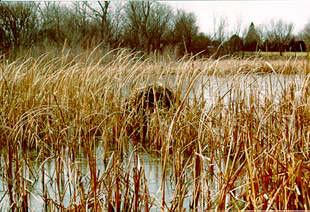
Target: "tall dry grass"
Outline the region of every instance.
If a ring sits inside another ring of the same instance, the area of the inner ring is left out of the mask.
[[[309,162],[310,118],[310,102],[309,72],[296,66],[296,72],[302,80],[289,85],[284,85],[278,104],[273,95],[266,95],[263,103],[259,100],[260,89],[254,88],[249,91],[233,83],[236,79],[257,74],[257,69],[248,69],[245,73],[242,68],[225,70],[225,76],[231,84],[223,96],[214,91],[217,100],[213,103],[206,102],[202,90],[209,85],[204,78],[221,76],[218,66],[222,59],[197,60],[184,58],[179,62],[159,56],[146,56],[120,49],[103,52],[99,47],[91,51],[87,51],[76,54],[65,48],[60,51],[52,51],[36,57],[34,51],[14,61],[1,61],[0,99],[1,159],[1,177],[3,188],[0,201],[9,201],[8,207],[13,211],[32,207],[30,199],[34,195],[45,210],[63,209],[67,211],[106,210],[147,211],[151,208],[159,208],[163,210],[204,209],[310,209],[310,166]],[[170,108],[160,107],[160,99],[155,100],[155,109],[146,111],[147,115],[139,113],[131,99],[145,87],[158,85],[169,88],[175,95]],[[141,151],[151,152],[160,158],[162,171],[160,187],[160,201],[151,195],[149,189],[148,174],[139,155]],[[173,179],[174,189],[172,196],[168,196],[166,183],[168,178]],[[272,75],[277,76],[272,64],[265,63],[272,71]],[[136,136],[128,131],[128,126],[132,126]],[[173,171],[172,177],[168,172],[171,167]],[[141,140],[142,133],[146,138]]]

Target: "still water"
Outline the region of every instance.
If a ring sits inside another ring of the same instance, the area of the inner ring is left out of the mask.
[[[211,107],[220,99],[224,100],[224,105],[228,105],[230,100],[243,99],[249,99],[250,96],[254,96],[258,100],[259,105],[264,104],[266,98],[270,99],[276,105],[278,105],[285,89],[294,84],[296,87],[295,91],[295,95],[297,98],[301,96],[302,88],[309,78],[304,75],[293,75],[289,76],[274,74],[268,74],[256,75],[250,74],[252,75],[244,75],[232,76],[228,78],[224,77],[220,77],[212,76],[197,80],[190,93],[190,98],[194,98],[192,96],[201,97],[206,101],[207,110]],[[185,90],[183,90],[183,94],[185,94]]]
[[[42,184],[42,169],[44,169],[45,183],[44,181],[45,190],[47,190],[49,198],[57,201],[59,198],[57,185],[56,172],[57,157],[52,156],[42,161],[32,161],[26,158],[23,164],[23,169],[22,176],[27,183],[30,195],[29,200],[31,211],[44,211],[44,203],[43,199],[44,193]],[[143,167],[150,197],[149,203],[155,211],[161,207],[163,184],[164,182],[165,198],[167,206],[169,206],[172,199],[175,185],[172,166],[170,164],[166,170],[166,175],[163,182],[163,167],[159,157],[149,154],[146,152],[139,152],[138,157],[138,169]],[[88,161],[83,154],[79,154],[74,162],[70,161],[70,157],[67,153],[62,156],[62,159],[67,161],[62,161],[63,166],[62,175],[62,181],[65,186],[64,191],[63,203],[64,207],[68,207],[72,199],[75,182],[79,176],[83,178],[82,180],[85,187],[86,193],[91,192]],[[9,202],[8,185],[4,174],[6,155],[6,150],[1,151],[0,164],[2,170],[0,184],[0,211],[9,211]],[[103,174],[111,164],[109,160],[113,158],[113,152],[105,161],[103,158],[104,152],[103,145],[99,145],[97,148],[96,166],[98,176],[103,176]],[[128,154],[124,155],[122,167],[126,170],[131,170],[130,182],[133,187],[133,178],[132,174],[134,169],[134,153],[132,149],[130,149]],[[188,207],[191,199],[189,195],[184,202],[184,207]],[[185,174],[189,181],[190,180],[191,172]],[[37,153],[32,152],[33,156]]]

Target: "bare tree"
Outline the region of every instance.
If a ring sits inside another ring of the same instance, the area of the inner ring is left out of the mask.
[[[111,39],[112,33],[112,27],[111,23],[109,19],[109,13],[108,15],[109,9],[110,1],[106,0],[102,1],[97,1],[98,5],[99,5],[99,9],[97,9],[93,6],[91,6],[88,2],[84,2],[85,5],[89,8],[92,13],[92,16],[91,16],[95,21],[99,23],[100,36],[103,42],[105,43],[109,43]]]
[[[170,8],[161,4],[157,2],[149,1],[130,1],[127,6],[127,23],[124,28],[124,38],[129,45],[133,48],[139,48],[149,52],[152,50],[160,48],[161,40],[162,38],[168,30],[168,25],[171,15]]]
[[[126,10],[128,22],[126,26],[125,27],[124,32],[124,36],[128,43],[134,48],[140,48],[145,50],[149,50],[149,34],[147,25],[150,14],[151,6],[152,2],[148,1],[130,1],[127,6],[127,12]]]
[[[66,8],[61,6],[59,2],[45,2],[39,7],[40,17],[40,24],[43,29],[54,28],[58,30],[60,30],[61,26],[61,23],[64,17],[63,18],[62,14],[65,14],[64,11]]]
[[[174,34],[175,40],[180,45],[184,47],[183,52],[186,54],[190,52],[192,47],[192,40],[194,35],[197,35],[198,29],[196,22],[196,18],[194,14],[192,13],[188,13],[179,10],[177,13],[175,20]]]
[[[275,40],[280,42],[284,42],[288,41],[292,38],[293,24],[291,23],[286,23],[282,20],[281,19],[277,21],[273,20],[270,23],[269,27],[267,29],[267,38],[270,40]]]
[[[226,37],[227,27],[227,19],[224,17],[222,16],[218,19],[214,14],[213,19],[214,33],[213,38],[219,41],[220,43],[224,41]]]
[[[237,35],[239,36],[241,32],[242,24],[242,20],[241,16],[238,16],[236,20],[235,26],[231,34],[233,35]]]
[[[9,50],[14,50],[20,47],[24,47],[32,45],[34,42],[34,36],[36,32],[37,26],[37,18],[36,13],[37,9],[37,5],[33,3],[22,3],[11,2],[7,3],[0,4],[0,50],[6,54]]]
[[[126,13],[124,7],[125,9],[126,2],[125,2],[122,0],[115,0],[111,2],[109,14],[109,18],[111,25],[111,32],[113,40],[112,44],[111,44],[113,49],[114,48],[119,47],[123,45],[122,33],[123,29],[126,24]]]
[[[301,33],[301,37],[304,41],[306,44],[309,50],[310,44],[310,19],[309,21],[305,26],[303,32]]]
[[[274,51],[280,51],[280,53],[284,51],[284,50],[288,48],[289,43],[293,37],[292,33],[294,25],[291,23],[286,23],[282,20],[278,20],[272,20],[269,25],[265,25],[265,34],[266,38],[265,45],[268,46],[268,49]]]
[[[157,50],[161,48],[161,44],[163,37],[167,35],[169,27],[169,23],[171,19],[171,11],[169,7],[158,3],[154,3],[150,13],[150,17],[148,23],[148,30],[150,33],[150,50]]]

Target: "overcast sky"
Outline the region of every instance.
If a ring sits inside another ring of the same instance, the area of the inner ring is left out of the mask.
[[[281,19],[288,23],[294,23],[294,33],[297,34],[303,29],[306,23],[310,22],[310,0],[244,0],[238,1],[232,0],[228,1],[218,0],[205,0],[203,1],[162,1],[168,4],[175,8],[179,8],[189,12],[193,12],[196,16],[199,27],[199,31],[211,34],[214,32],[214,19],[219,20],[221,16],[228,22],[227,26],[229,31],[235,31],[239,22],[241,25],[241,33],[249,26],[251,22],[254,22],[255,26],[259,26],[261,24],[268,24],[272,19],[276,20]]]

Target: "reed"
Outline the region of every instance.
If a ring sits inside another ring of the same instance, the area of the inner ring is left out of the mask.
[[[0,60],[0,115],[1,179],[0,203],[1,209],[20,210],[31,210],[39,201],[43,210],[85,211],[89,210],[128,211],[148,211],[153,208],[164,210],[251,209],[257,210],[294,209],[310,209],[310,189],[308,183],[310,179],[309,149],[310,133],[310,72],[297,60],[281,61],[265,61],[260,58],[244,61],[237,58],[204,59],[186,58],[176,61],[172,59],[131,53],[127,49],[104,50],[99,46],[91,51],[76,53],[53,49],[40,56],[33,52],[13,61]],[[156,193],[151,192],[152,184],[148,171],[152,168],[141,155],[146,152],[150,157],[159,159],[158,167],[161,171]],[[171,186],[174,192],[168,192]]]

